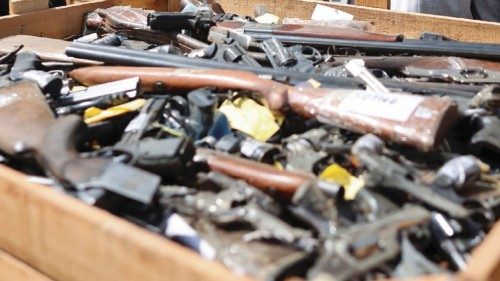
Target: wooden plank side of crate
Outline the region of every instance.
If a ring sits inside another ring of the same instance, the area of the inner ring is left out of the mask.
[[[390,8],[390,0],[355,0],[355,5],[364,6],[370,7],[387,9]]]
[[[2,281],[49,281],[54,280],[49,278],[43,274],[34,269],[25,263],[17,259],[8,253],[0,250],[0,275]]]
[[[49,1],[47,0],[9,0],[9,13],[12,14],[20,14],[32,12],[47,9],[49,8]]]
[[[412,13],[407,13],[374,8],[348,5],[311,0],[247,0],[243,1],[223,0],[218,0],[225,10],[238,14],[250,15],[253,16],[253,7],[257,4],[264,5],[273,13],[281,17],[296,17],[305,19],[309,19],[314,9],[317,4],[327,5],[349,13],[353,14],[357,20],[370,22],[374,25],[377,32],[389,34],[403,34],[408,38],[418,38],[421,32],[425,31],[439,33],[461,41],[483,43],[500,43],[500,23],[487,22],[432,15]]]
[[[149,9],[157,10],[178,9],[177,1],[172,0],[93,0],[91,1],[77,3],[67,6],[19,15],[13,15],[0,17],[0,38],[12,35],[22,34],[40,36],[55,38],[66,38],[79,33],[82,25],[83,15],[98,8],[103,8],[110,7],[114,5],[130,5],[136,7],[143,7]]]
[[[164,11],[170,10],[174,8],[178,7],[179,0],[114,0],[114,5],[129,5],[133,7],[151,9],[151,10]]]
[[[488,235],[480,245],[473,250],[469,264],[465,271],[460,274],[458,280],[461,281],[496,281],[500,280],[500,223],[498,223],[489,231]]]
[[[58,38],[65,38],[71,36],[80,32],[83,16],[86,13],[94,10],[100,8],[112,6],[111,1],[101,0],[92,2],[76,4],[69,6],[59,7],[36,12],[19,15],[13,15],[0,17],[0,38],[12,35],[22,34]]]
[[[0,248],[55,280],[89,281],[131,280],[176,280],[191,281],[200,280],[215,281],[246,280],[236,276],[220,264],[202,259],[194,252],[158,235],[149,232],[104,211],[87,205],[73,198],[49,188],[28,183],[22,174],[4,166],[0,166],[0,238]]]
[[[140,7],[154,10],[165,11],[177,11],[179,4],[179,0],[107,0],[109,1],[113,1],[114,5],[129,5],[135,7]],[[66,0],[67,4],[86,3],[95,1],[97,0]]]

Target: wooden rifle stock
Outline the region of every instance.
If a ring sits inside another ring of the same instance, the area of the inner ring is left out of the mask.
[[[277,193],[281,198],[291,199],[298,188],[305,183],[315,179],[314,175],[302,172],[292,171],[280,170],[273,166],[227,154],[213,150],[200,148],[197,151],[197,157],[201,157],[207,164],[211,171],[215,171],[235,178],[241,179],[262,190],[271,193]]]
[[[152,90],[160,82],[166,89],[189,90],[207,86],[211,86],[223,89],[232,89],[254,91],[260,93],[267,101],[270,108],[274,110],[285,110],[289,107],[298,114],[309,118],[313,118],[325,123],[339,126],[360,133],[373,133],[387,140],[414,146],[423,151],[431,150],[443,137],[447,130],[457,118],[458,112],[456,104],[448,99],[436,97],[427,97],[414,95],[393,93],[389,94],[346,89],[323,89],[292,87],[281,83],[263,79],[254,74],[242,71],[224,70],[202,70],[144,67],[93,67],[77,69],[71,72],[70,77],[87,86],[138,76],[142,87],[146,90]]]
[[[387,140],[416,147],[423,151],[430,151],[443,139],[447,131],[454,123],[458,117],[458,109],[456,104],[449,98],[429,97],[395,93],[385,94],[354,90],[336,89],[325,89],[300,88],[294,87],[288,92],[288,103],[293,111],[303,116],[316,119],[321,122],[337,126],[360,133],[373,133]]]
[[[402,41],[403,37],[402,35],[390,35],[361,31],[350,28],[342,28],[340,27],[334,28],[312,25],[284,24],[269,24],[247,23],[235,21],[216,22],[216,27],[236,31],[241,31],[245,34],[251,35],[254,34],[263,34],[284,35],[302,37],[313,37],[329,39],[355,40],[366,41],[393,42]]]
[[[0,139],[0,149],[9,155],[15,156],[21,153],[33,153],[40,164],[50,171],[52,175],[59,179],[65,179],[65,173],[73,174],[77,173],[82,175],[89,170],[94,171],[105,164],[101,159],[85,159],[89,161],[75,161],[79,156],[73,144],[76,131],[82,128],[83,124],[81,117],[72,115],[57,119],[48,105],[38,86],[30,82],[21,82],[0,88],[0,118],[3,122],[2,126],[3,130]],[[73,169],[68,169],[68,162],[77,163],[81,167]],[[83,169],[82,163],[86,165],[93,169]]]
[[[0,139],[0,149],[8,155],[15,155],[22,152],[37,150],[41,145],[46,129],[55,121],[55,117],[50,108],[46,102],[45,97],[36,84],[29,82],[19,82],[8,86],[0,88],[0,120],[2,120],[2,133]]]
[[[62,184],[69,184],[77,188],[85,188],[91,186],[102,188],[143,203],[150,203],[160,182],[160,177],[116,162],[110,159],[99,157],[81,158],[75,146],[77,133],[86,127],[79,115],[69,115],[56,119],[48,105],[43,94],[37,86],[29,82],[19,82],[8,86],[0,88],[0,118],[4,130],[0,136],[0,149],[6,153],[12,156],[28,152],[48,173]],[[141,182],[141,186],[137,186],[137,182]]]

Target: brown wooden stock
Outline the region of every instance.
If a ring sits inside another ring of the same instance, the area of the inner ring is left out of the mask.
[[[398,71],[403,70],[407,67],[412,67],[422,69],[435,70],[439,69],[454,70],[461,70],[469,68],[482,68],[494,71],[500,71],[500,62],[475,59],[470,59],[458,57],[405,57],[394,56],[392,57],[363,57],[366,67],[370,68],[388,70],[393,70]],[[358,57],[337,57],[330,63],[334,66],[338,66],[343,65],[353,59]]]
[[[0,149],[4,152],[10,155],[14,155],[22,150],[34,150],[40,146],[44,136],[46,128],[54,122],[55,118],[51,110],[47,104],[44,96],[36,84],[28,82],[20,82],[15,84],[0,88],[0,114],[1,126]]]
[[[80,159],[74,145],[74,139],[77,131],[81,129],[83,124],[81,117],[76,115],[70,115],[56,119],[37,85],[29,82],[21,82],[0,88],[0,119],[2,123],[2,133],[0,137],[0,150],[12,156],[22,151],[33,152],[38,162],[54,176],[60,180],[70,179],[81,182],[98,175],[105,165],[111,161],[99,158]]]
[[[283,35],[307,37],[315,37],[332,39],[355,40],[369,41],[392,42],[401,41],[403,37],[400,35],[390,35],[366,32],[350,28],[342,28],[340,27],[334,28],[312,25],[282,24],[271,25],[265,24],[235,22],[228,21],[226,22],[220,22],[216,23],[217,27],[234,30],[238,29],[242,30],[270,33],[276,35]]]
[[[231,70],[207,70],[187,69],[144,67],[104,67],[99,67],[79,68],[69,73],[70,77],[82,84],[89,86],[131,77],[139,77],[141,88],[146,91],[150,91],[155,89],[159,83],[168,90],[190,90],[210,86],[222,89],[233,89],[253,91],[260,93],[265,97],[270,107],[277,110],[281,109],[286,103],[286,93],[287,89],[285,85],[268,80],[262,79],[253,73]]]
[[[102,158],[79,158],[79,154],[75,146],[77,136],[86,128],[80,116],[76,115],[68,115],[54,120],[51,125],[44,130],[45,134],[40,146],[37,150],[40,162],[46,170],[50,171],[51,175],[61,180],[71,180],[75,182],[85,182],[98,175],[111,160]]]
[[[406,121],[396,121],[386,118],[374,117],[364,113],[356,113],[349,110],[344,110],[340,105],[344,98],[354,93],[352,91],[340,89],[328,89],[294,88],[290,87],[288,95],[288,102],[293,111],[303,116],[316,119],[322,122],[338,126],[361,133],[373,133],[387,140],[412,146],[424,151],[432,150],[443,138],[446,132],[458,117],[458,110],[456,104],[449,99],[436,97],[421,97],[422,101]],[[410,95],[392,93],[388,96],[408,96]],[[423,115],[416,112],[427,112]]]
[[[200,149],[197,149],[197,155],[202,157],[206,162],[211,170],[236,178],[241,179],[266,192],[276,193],[281,197],[288,199],[292,198],[296,190],[305,183],[314,179],[314,176],[306,173],[287,171],[278,169],[273,166],[250,160],[245,159],[208,149]]]

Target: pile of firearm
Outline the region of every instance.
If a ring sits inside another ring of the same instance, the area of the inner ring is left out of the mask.
[[[126,7],[100,9],[86,15],[83,29],[59,59],[24,50],[22,45],[1,57],[0,115],[1,125],[0,146],[2,163],[31,175],[28,180],[48,185],[191,248],[207,259],[217,260],[235,272],[267,280],[282,280],[294,276],[315,280],[371,280],[383,277],[399,278],[433,274],[452,274],[466,267],[471,251],[482,241],[499,216],[500,197],[499,170],[500,139],[499,100],[500,72],[500,45],[463,43],[435,34],[425,34],[419,40],[367,32],[354,26],[321,26],[311,22],[299,24],[262,24],[251,18],[224,12],[219,5],[182,1],[183,12],[158,12]]]

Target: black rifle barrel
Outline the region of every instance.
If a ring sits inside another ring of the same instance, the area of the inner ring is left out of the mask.
[[[72,43],[66,50],[66,55],[73,57],[99,61],[111,64],[131,66],[165,67],[184,68],[223,69],[246,71],[261,75],[268,75],[279,80],[288,78],[290,84],[295,84],[313,79],[320,82],[326,87],[364,88],[362,82],[355,78],[335,77],[331,77],[319,75],[278,70],[266,67],[259,67],[249,66],[203,59],[192,58],[170,54],[158,53],[154,53],[146,51],[126,49],[117,47],[96,45],[84,43]],[[389,88],[394,88],[409,92],[414,92],[432,95],[445,95],[469,97],[481,90],[481,87],[470,87],[471,89],[460,90],[440,83],[425,83],[411,82],[409,83],[385,79],[380,81]]]
[[[146,51],[126,49],[117,47],[96,45],[84,43],[72,43],[66,50],[66,54],[71,57],[82,58],[84,57],[93,60],[117,65],[138,66],[164,67],[185,68],[214,69],[226,69],[252,72],[258,75],[267,75],[279,80],[282,79],[288,79],[291,84],[299,83],[312,79],[340,87],[357,88],[363,88],[363,84],[360,80],[352,78],[341,78],[331,77],[315,74],[310,74],[279,70],[266,67],[258,67],[210,60],[197,58],[191,58],[177,55],[161,53],[154,53]]]
[[[320,46],[332,46],[353,48],[369,52],[373,52],[385,54],[396,54],[407,53],[423,55],[454,56],[473,58],[480,58],[494,60],[500,59],[500,44],[464,43],[466,42],[446,41],[418,40],[407,39],[402,42],[384,42],[370,41],[348,40],[313,37],[306,37],[286,35],[277,35],[273,34],[245,32],[245,34],[250,36],[257,41],[261,41],[273,38],[279,39],[282,43],[289,44],[302,44]]]

